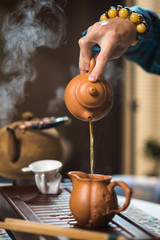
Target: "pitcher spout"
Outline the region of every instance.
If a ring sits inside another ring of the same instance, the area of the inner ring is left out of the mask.
[[[73,187],[74,187],[82,180],[88,179],[87,178],[88,174],[82,172],[76,171],[71,171],[66,174],[70,177],[70,178],[72,181]]]
[[[80,179],[87,178],[88,174],[83,172],[77,171],[71,171],[66,174],[72,179],[77,178],[75,179]]]

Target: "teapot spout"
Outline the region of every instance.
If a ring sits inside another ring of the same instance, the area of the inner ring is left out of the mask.
[[[6,129],[8,133],[8,154],[10,162],[11,162],[15,163],[18,159],[20,154],[20,150],[19,141],[17,139],[13,128],[9,126],[9,127],[6,128]]]

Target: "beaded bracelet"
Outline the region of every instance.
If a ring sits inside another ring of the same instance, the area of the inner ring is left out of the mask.
[[[137,44],[143,37],[144,32],[145,33],[147,25],[146,21],[144,19],[143,15],[140,14],[135,11],[130,10],[128,7],[122,7],[121,5],[117,5],[117,7],[110,7],[110,9],[100,16],[100,21],[104,21],[109,19],[112,18],[120,17],[122,18],[126,18],[128,19],[136,25],[137,34],[136,39],[131,45],[133,46]]]

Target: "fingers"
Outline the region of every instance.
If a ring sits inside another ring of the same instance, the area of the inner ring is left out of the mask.
[[[82,74],[88,72],[89,68],[89,65],[84,63],[83,58],[81,52],[80,53],[79,60],[79,64],[80,74]]]
[[[128,48],[135,38],[136,34],[136,30],[135,26],[132,22],[127,19],[119,18],[113,18],[115,19],[110,19],[106,21],[93,24],[88,30],[87,35],[79,40],[80,52],[79,66],[81,72],[85,72],[89,70],[89,65],[92,53],[92,46],[96,44],[100,46],[101,50],[97,56],[96,60],[96,64],[91,73],[89,77],[90,82],[91,81],[96,81],[103,71],[105,66],[109,60],[119,58]]]
[[[95,82],[97,80],[102,73],[108,61],[108,56],[106,55],[107,56],[103,56],[105,55],[100,53],[97,57],[96,60],[96,62],[95,66],[92,71],[91,74],[90,74],[88,79],[90,80],[88,81]]]
[[[89,29],[89,33],[84,37],[79,40],[80,52],[79,65],[80,71],[81,73],[86,72],[89,70],[89,66],[92,53],[92,46],[96,44],[100,46],[101,50],[96,59],[96,64],[91,73],[89,77],[89,80],[93,82],[97,80],[99,78],[103,71],[105,66],[109,60],[115,58],[119,57],[123,53],[123,49],[124,47],[120,40],[123,39],[124,34],[120,32],[118,32],[119,27],[115,26],[115,21],[110,21],[111,24],[108,23],[104,25],[96,23]]]
[[[86,37],[84,37],[80,39],[79,42],[80,49],[79,64],[80,73],[83,73],[88,71],[89,70],[89,66],[92,53],[92,46],[95,44],[90,44],[92,43],[86,41]]]
[[[89,79],[91,82],[95,82],[102,73],[110,57],[112,51],[113,45],[113,41],[107,42],[105,44],[105,48],[101,47],[101,50],[99,54],[97,54],[96,60],[96,64],[91,73],[89,77]],[[87,72],[88,72],[90,63],[91,55],[91,48],[88,47],[88,48],[86,51],[86,53],[83,47],[81,51],[80,49],[79,66],[80,72],[81,74]],[[86,59],[88,60],[83,60]],[[84,50],[84,52],[82,51]],[[86,45],[85,46],[86,48]]]
[[[103,71],[108,61],[110,60],[112,53],[116,47],[116,40],[117,39],[113,40],[112,36],[110,36],[104,41],[106,42],[102,44],[100,53],[98,55],[96,59],[96,64],[91,73],[89,77],[89,80],[93,82],[94,82],[99,78]]]
[[[91,73],[89,77],[89,80],[93,82],[96,81],[103,71],[105,66],[110,59],[110,57],[112,54],[118,43],[116,31],[105,31],[107,30],[103,28],[105,27],[98,24],[96,24],[92,27],[95,28],[96,26],[96,30],[92,31],[91,31],[84,37],[79,40],[80,52],[79,63],[80,73],[84,73],[88,71],[89,69],[90,60],[92,55],[92,46],[96,44],[97,43],[101,48],[101,50],[96,59],[96,64]],[[108,24],[104,26],[107,27]]]

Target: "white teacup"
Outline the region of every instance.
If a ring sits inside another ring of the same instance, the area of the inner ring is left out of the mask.
[[[32,171],[35,175],[35,180],[37,187],[41,193],[50,194],[56,194],[60,192],[60,185],[62,177],[59,171],[62,166],[62,164],[60,161],[54,160],[39,160],[41,161],[36,161],[31,164],[28,167],[22,168],[23,173],[24,172],[28,172]]]

